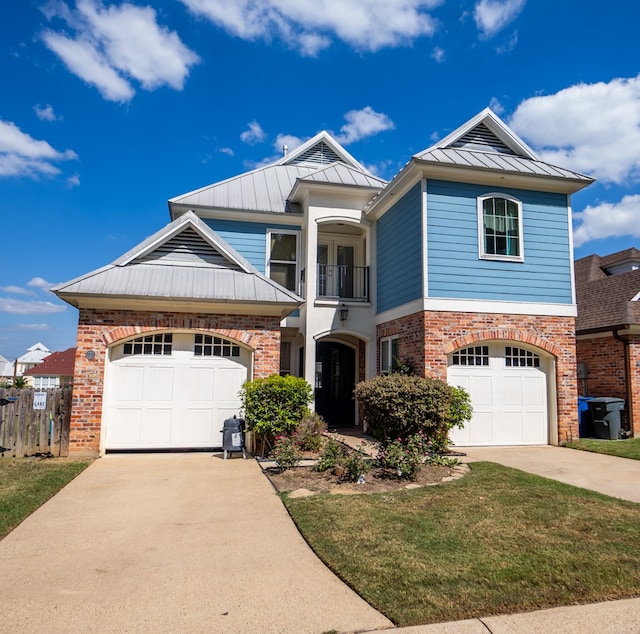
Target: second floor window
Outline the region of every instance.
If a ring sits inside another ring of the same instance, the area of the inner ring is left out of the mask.
[[[521,202],[509,197],[494,195],[489,195],[479,198],[478,208],[480,240],[480,257],[490,259],[523,260]]]
[[[268,233],[268,276],[277,283],[291,291],[297,292],[297,275],[298,235],[296,232],[277,232],[273,231]]]

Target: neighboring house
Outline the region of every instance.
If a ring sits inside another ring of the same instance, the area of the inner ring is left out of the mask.
[[[361,425],[352,395],[355,383],[391,369],[395,362],[410,364],[418,375],[436,377],[464,387],[471,393],[475,418],[452,438],[459,445],[556,443],[578,433],[574,326],[576,312],[572,257],[570,195],[593,182],[589,177],[544,163],[491,110],[485,110],[434,146],[415,155],[389,184],[372,174],[324,131],[274,163],[169,200],[171,223],[108,266],[56,287],[56,295],[80,309],[70,450],[94,453],[107,450],[220,446],[223,419],[240,412],[239,390],[244,380],[280,372],[302,376],[314,387],[314,407],[333,426]]]
[[[0,383],[13,381],[14,371],[14,363],[8,360],[0,354]]]
[[[76,348],[70,348],[61,352],[54,352],[45,357],[41,363],[25,372],[24,376],[29,377],[31,385],[36,389],[45,389],[71,385],[73,381]]]
[[[581,396],[604,397],[615,397],[625,399],[625,409],[622,413],[622,426],[636,435],[640,434],[640,301],[640,250],[632,248],[606,256],[590,255],[575,262],[578,314],[576,325],[579,380],[579,388]]]
[[[24,355],[18,357],[16,367],[16,376],[22,376],[28,370],[34,367],[43,361],[43,359],[52,352],[42,343],[37,343],[30,347]]]

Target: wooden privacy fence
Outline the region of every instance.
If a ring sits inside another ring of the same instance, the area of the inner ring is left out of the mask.
[[[5,451],[0,455],[17,457],[30,456],[49,453],[55,456],[68,456],[72,387],[63,387],[43,390],[30,389],[0,388],[0,399],[9,400],[8,404],[0,406],[0,445]]]

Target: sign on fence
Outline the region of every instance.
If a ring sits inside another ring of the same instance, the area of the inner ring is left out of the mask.
[[[45,392],[34,392],[33,405],[33,410],[42,410],[46,409],[47,393]]]

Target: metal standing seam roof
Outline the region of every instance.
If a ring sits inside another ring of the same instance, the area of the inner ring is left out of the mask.
[[[527,175],[541,176],[582,181],[586,184],[592,182],[592,178],[574,171],[552,165],[542,161],[525,157],[493,152],[484,152],[451,148],[437,148],[414,155],[418,161],[443,165],[505,171]]]
[[[217,303],[224,302],[243,304],[251,303],[272,304],[294,307],[303,303],[302,298],[261,274],[190,210],[111,264],[51,289],[62,299],[73,304],[74,298],[95,296],[106,297],[173,300]],[[220,266],[221,257],[227,261],[228,266]],[[194,230],[200,239],[197,245],[194,236]],[[164,249],[165,245],[174,245],[171,249]],[[150,257],[159,252],[157,260]],[[179,240],[184,233],[185,241]]]
[[[169,206],[177,205],[197,208],[202,207],[259,212],[281,213],[299,210],[287,203],[294,187],[300,181],[379,188],[386,183],[373,175],[355,159],[327,132],[321,132],[291,152],[274,163],[173,198],[169,200]]]

